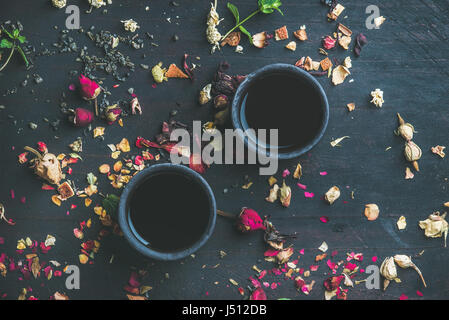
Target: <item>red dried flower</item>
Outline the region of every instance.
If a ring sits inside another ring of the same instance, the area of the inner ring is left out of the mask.
[[[79,78],[79,80],[81,87],[81,93],[84,99],[88,100],[92,100],[96,98],[98,98],[97,97],[101,91],[101,89],[99,85],[94,81],[88,78],[81,74]]]
[[[255,210],[249,208],[243,207],[238,217],[237,228],[242,232],[247,232],[256,230],[261,229],[265,230],[266,228],[263,223],[263,221],[259,215]]]
[[[330,49],[334,48],[336,43],[336,39],[331,38],[333,37],[327,36],[326,36],[323,41],[323,44],[324,48],[329,50]]]
[[[328,291],[332,291],[336,290],[339,286],[344,277],[345,276],[341,275],[339,276],[332,276],[325,280],[323,284],[327,292]]]
[[[250,295],[250,300],[267,300],[267,297],[265,293],[262,288],[258,287],[260,288],[258,288],[252,292],[251,297]]]
[[[78,127],[81,127],[89,125],[93,120],[94,116],[93,112],[83,108],[77,108],[71,116],[69,116],[69,121]]]
[[[116,120],[117,121],[122,112],[122,109],[116,105],[113,105],[108,107],[104,110],[106,119],[107,120],[109,125],[113,124]]]
[[[47,153],[48,151],[47,145],[44,142],[40,141],[38,143],[37,141],[38,149],[39,151],[43,153]]]

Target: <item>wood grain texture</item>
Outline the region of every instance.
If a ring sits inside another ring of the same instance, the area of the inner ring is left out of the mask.
[[[441,239],[426,239],[417,224],[448,201],[448,160],[439,158],[430,152],[432,145],[449,145],[449,123],[448,104],[449,0],[354,1],[342,1],[346,9],[339,20],[356,33],[363,32],[369,40],[359,59],[353,56],[352,81],[336,87],[325,77],[317,78],[327,93],[330,105],[330,122],[322,141],[310,152],[296,160],[280,162],[278,178],[285,168],[293,171],[299,159],[305,172],[301,180],[316,195],[314,199],[306,199],[293,180],[287,179],[293,190],[292,204],[288,209],[263,201],[269,190],[265,177],[258,175],[258,167],[253,165],[215,165],[204,175],[214,191],[219,209],[237,213],[244,205],[269,216],[281,232],[299,234],[292,244],[298,250],[305,247],[305,255],[300,258],[299,267],[309,268],[323,240],[329,244],[329,251],[338,250],[337,260],[345,258],[346,251],[364,252],[364,267],[370,264],[372,256],[379,256],[378,266],[384,257],[398,253],[415,255],[425,249],[423,256],[415,261],[425,276],[429,288],[425,290],[413,270],[399,270],[401,284],[392,284],[385,293],[378,290],[367,290],[362,284],[349,291],[349,299],[397,299],[403,292],[411,298],[418,298],[415,292],[420,289],[428,299],[449,299],[449,281],[446,276],[449,254]],[[15,228],[0,223],[0,236],[7,240],[0,250],[14,256],[16,241],[26,236],[43,241],[48,233],[57,237],[56,246],[44,258],[76,265],[80,242],[71,232],[81,221],[90,218],[95,222],[87,237],[94,237],[100,226],[91,208],[84,208],[80,199],[73,199],[59,208],[50,203],[50,193],[40,190],[41,182],[16,161],[24,145],[34,145],[36,141],[45,141],[53,153],[69,152],[67,145],[82,135],[84,142],[83,161],[73,166],[72,178],[78,186],[85,185],[86,174],[105,162],[112,163],[106,144],[119,142],[123,136],[132,141],[138,136],[153,138],[172,109],[180,110],[178,119],[186,123],[196,120],[209,121],[212,111],[196,104],[198,91],[210,81],[219,62],[226,60],[231,63],[230,74],[245,74],[272,62],[293,63],[303,55],[321,60],[318,50],[322,36],[335,32],[335,23],[326,22],[326,8],[317,1],[283,1],[284,18],[278,14],[256,16],[246,26],[250,32],[270,31],[286,24],[291,33],[305,23],[310,40],[299,44],[296,53],[285,50],[285,42],[273,42],[263,50],[251,47],[244,38],[245,54],[240,55],[227,48],[211,56],[205,36],[205,21],[210,2],[202,0],[179,1],[180,7],[172,7],[169,1],[115,1],[104,15],[100,9],[86,15],[87,1],[78,1],[81,11],[81,25],[86,29],[91,26],[123,34],[119,20],[134,18],[142,28],[138,31],[146,43],[142,50],[123,49],[136,64],[181,63],[184,52],[199,58],[196,82],[172,80],[152,89],[151,73],[138,67],[126,83],[115,89],[110,88],[116,83],[108,77],[104,84],[114,92],[110,100],[129,99],[127,89],[133,87],[144,108],[144,116],[127,118],[124,127],[107,126],[104,143],[93,139],[64,121],[58,107],[62,92],[66,92],[69,106],[88,106],[68,86],[77,80],[69,77],[69,70],[81,70],[74,53],[37,58],[34,70],[26,71],[17,56],[0,76],[0,103],[7,107],[0,111],[0,201],[6,206],[8,216],[17,221]],[[273,265],[263,261],[264,246],[261,234],[239,235],[228,220],[219,217],[213,237],[193,258],[167,263],[146,260],[130,249],[123,239],[112,236],[104,239],[94,264],[81,266],[81,290],[65,291],[64,279],[21,281],[12,273],[0,280],[0,292],[8,292],[8,298],[16,299],[22,287],[33,286],[35,296],[45,299],[56,291],[64,291],[73,299],[125,299],[123,288],[132,268],[146,268],[150,274],[144,283],[153,286],[149,299],[241,299],[237,289],[227,281],[232,277],[246,288],[253,266],[271,269]],[[64,11],[52,8],[49,1],[27,1],[26,10],[16,1],[1,9],[1,20],[20,20],[31,43],[40,49],[41,42],[50,48],[57,40],[66,18]],[[422,147],[421,172],[412,180],[404,180],[403,141],[392,133],[397,127],[396,112],[416,127],[415,142]],[[323,261],[310,278],[318,282],[309,297],[299,294],[291,282],[270,277],[267,281],[282,282],[276,290],[267,290],[268,298],[323,299],[322,282],[330,271]],[[379,30],[366,30],[366,6],[376,3],[387,20]],[[330,207],[321,200],[322,195],[334,184],[342,189],[342,197]],[[378,203],[381,212],[378,221],[368,222],[362,214],[365,203]],[[385,102],[381,110],[369,103],[371,90],[383,89]],[[231,26],[234,19],[220,0],[218,12],[225,19],[220,26],[222,31]],[[235,0],[243,17],[256,7],[256,0]],[[79,45],[88,45],[90,54],[97,51],[85,36],[73,30],[71,34]],[[26,88],[19,87],[24,78],[35,73],[44,77],[44,83],[37,86],[32,80]],[[102,193],[116,192],[109,184],[106,177],[98,175]],[[54,132],[42,118],[62,119],[59,131]],[[249,175],[254,184],[248,191],[231,186],[243,184],[243,175]],[[401,214],[407,217],[407,229],[399,232],[394,224]],[[329,141],[345,135],[351,136],[338,148],[331,148]],[[331,55],[341,60],[349,53],[337,48]],[[145,31],[154,34],[158,47],[151,46]],[[356,103],[356,111],[348,113],[345,104]],[[27,127],[30,120],[40,125],[34,132]],[[3,95],[4,90],[18,88],[16,95]],[[79,206],[67,216],[66,211],[72,202]],[[329,224],[320,223],[319,216],[330,217]],[[9,195],[10,189],[15,189],[16,199],[12,200]],[[228,253],[222,260],[219,256],[219,249]],[[26,204],[19,203],[20,196],[27,196]],[[175,33],[181,38],[176,42],[170,40]],[[320,176],[319,171],[328,171],[328,176]],[[351,191],[355,191],[355,200],[350,199]],[[7,115],[15,116],[16,125]]]

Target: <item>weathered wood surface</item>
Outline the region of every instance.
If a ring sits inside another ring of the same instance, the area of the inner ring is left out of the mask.
[[[416,254],[425,249],[423,256],[416,260],[429,284],[426,290],[412,270],[399,270],[401,284],[392,283],[386,293],[379,290],[367,290],[362,284],[349,291],[349,299],[397,299],[402,293],[417,299],[416,290],[422,291],[425,298],[438,299],[449,298],[449,282],[447,274],[449,255],[441,239],[426,239],[417,223],[448,201],[448,162],[429,152],[432,145],[448,145],[449,131],[448,96],[449,0],[342,1],[346,9],[339,20],[357,33],[362,31],[369,40],[358,59],[354,58],[350,77],[355,81],[335,87],[324,77],[318,79],[327,93],[330,104],[330,123],[322,141],[310,152],[298,159],[304,168],[302,182],[317,196],[307,200],[292,179],[287,179],[293,190],[292,205],[288,209],[263,201],[268,192],[266,177],[258,176],[258,167],[247,165],[215,165],[204,175],[215,192],[219,208],[237,213],[242,206],[254,208],[262,214],[270,214],[275,225],[285,233],[299,233],[293,243],[296,249],[306,248],[298,267],[311,266],[323,240],[329,244],[329,251],[339,250],[336,260],[345,258],[346,252],[362,252],[366,256],[362,266],[370,265],[372,256],[379,256],[378,265],[384,257],[398,253]],[[319,59],[318,48],[322,37],[335,31],[335,23],[326,22],[326,8],[317,1],[284,1],[282,9],[286,15],[257,16],[246,25],[253,33],[286,25],[291,32],[305,23],[310,40],[299,44],[296,53],[286,50],[283,43],[273,42],[263,50],[250,47],[244,38],[245,53],[241,56],[228,47],[211,56],[205,37],[205,19],[210,6],[208,1],[179,1],[180,7],[172,7],[169,1],[129,1],[115,1],[104,15],[101,9],[85,15],[87,1],[80,1],[82,27],[123,33],[119,20],[134,18],[142,28],[138,31],[145,40],[145,48],[135,51],[124,49],[136,64],[180,63],[184,53],[201,57],[196,82],[172,80],[152,89],[150,72],[138,67],[129,80],[113,91],[111,100],[128,98],[127,88],[133,87],[144,107],[144,116],[125,119],[125,127],[107,126],[104,142],[93,140],[90,135],[84,138],[83,162],[73,166],[72,180],[84,186],[86,174],[105,162],[112,163],[106,144],[117,143],[125,136],[132,142],[139,135],[150,138],[159,131],[161,123],[173,109],[179,110],[179,121],[209,120],[212,112],[197,105],[197,93],[211,78],[219,62],[225,60],[231,63],[230,74],[245,74],[272,62],[294,63],[301,55]],[[77,94],[68,90],[69,84],[76,81],[68,76],[69,70],[81,70],[72,53],[37,58],[35,69],[26,72],[17,56],[0,77],[1,92],[18,86],[18,94],[0,97],[0,103],[7,107],[0,111],[0,201],[6,206],[8,216],[17,221],[16,227],[0,224],[0,235],[7,240],[0,250],[13,256],[17,240],[26,236],[43,241],[48,233],[57,237],[56,245],[44,258],[77,265],[80,241],[71,233],[80,221],[92,218],[95,224],[85,237],[94,237],[100,227],[92,208],[85,208],[80,200],[74,200],[57,207],[50,203],[50,193],[40,190],[41,183],[29,170],[17,163],[17,157],[24,145],[32,145],[37,141],[46,141],[52,153],[69,152],[67,145],[84,133],[63,121],[55,133],[42,119],[62,119],[58,106],[61,93],[67,92],[69,106],[87,106]],[[248,277],[255,272],[250,267],[273,268],[272,264],[263,261],[264,245],[259,234],[239,235],[226,219],[218,218],[214,236],[194,257],[171,263],[149,261],[134,253],[122,239],[111,237],[104,239],[94,264],[81,266],[81,290],[65,291],[64,279],[19,281],[13,272],[0,279],[0,290],[14,300],[22,287],[33,286],[33,294],[43,299],[58,291],[64,291],[73,299],[121,299],[125,297],[123,289],[132,267],[147,268],[149,276],[144,283],[153,286],[149,299],[241,299],[237,289],[227,281],[231,277],[246,287]],[[52,8],[48,1],[27,1],[26,5],[15,1],[2,5],[0,20],[20,20],[31,43],[39,48],[42,41],[49,48],[57,39],[66,19],[65,11]],[[416,128],[415,142],[422,147],[421,172],[412,180],[404,180],[403,141],[392,133],[397,125],[397,111]],[[321,261],[319,270],[309,278],[318,281],[310,296],[297,293],[291,281],[268,279],[282,284],[275,290],[267,289],[268,298],[323,299],[322,282],[330,269]],[[366,30],[366,6],[376,4],[387,20],[379,30]],[[342,196],[331,208],[319,198],[333,185],[341,186]],[[378,221],[368,222],[362,214],[365,203],[377,203],[381,211]],[[380,110],[369,103],[369,92],[380,87],[385,93],[385,105]],[[220,26],[223,31],[232,24],[233,18],[225,7],[225,1],[219,1],[219,12],[225,20]],[[256,0],[235,1],[242,16],[256,8]],[[33,81],[24,89],[19,83],[34,72],[46,80],[38,86]],[[250,189],[232,188],[235,183],[242,185],[244,175],[249,175],[255,184]],[[106,177],[98,175],[102,193],[114,192]],[[401,214],[407,217],[407,230],[399,232],[394,224]],[[293,172],[297,160],[280,162],[278,177],[286,167]],[[91,52],[96,52],[82,34],[71,32],[78,44],[88,44]],[[330,148],[329,141],[349,134],[340,148]],[[339,48],[332,55],[342,60],[348,54]],[[349,114],[345,106],[350,102],[356,102],[356,110]],[[154,35],[155,48],[144,35],[146,31]],[[78,204],[78,208],[65,215],[70,203]],[[329,216],[330,222],[324,225],[318,218],[323,215]],[[27,128],[31,120],[40,126],[34,131]],[[15,189],[16,199],[9,198],[10,189]],[[115,82],[109,78],[105,82],[110,89]],[[226,251],[227,257],[220,259],[219,250]],[[170,40],[175,33],[181,38],[176,42]],[[20,196],[26,196],[26,204],[19,203]],[[319,171],[328,171],[328,176],[320,176]],[[351,191],[355,191],[355,200],[350,199]],[[7,115],[14,115],[16,125]],[[149,4],[150,12],[143,10]]]

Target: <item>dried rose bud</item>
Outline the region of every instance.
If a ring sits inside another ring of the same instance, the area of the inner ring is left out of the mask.
[[[263,289],[259,287],[260,288],[256,288],[252,293],[250,297],[250,300],[267,300],[267,297]]]
[[[402,268],[412,268],[417,272],[421,279],[423,283],[424,287],[427,287],[426,283],[421,272],[417,266],[412,262],[411,257],[404,255],[395,255],[394,257],[394,261]]]
[[[238,217],[237,226],[238,229],[242,232],[248,232],[260,229],[265,230],[266,228],[263,223],[263,221],[255,210],[249,208],[243,207]]]
[[[219,94],[221,95],[217,95],[214,99],[214,105],[215,109],[221,110],[227,107],[229,103],[229,97],[223,94]]]
[[[413,125],[409,124],[411,123],[406,123],[400,115],[401,114],[397,113],[399,124],[399,126],[396,132],[396,134],[401,136],[402,137],[407,141],[409,141],[413,139],[413,135],[415,131]]]
[[[284,207],[289,207],[291,199],[291,188],[285,184],[285,181],[283,181],[283,184],[281,188],[279,193],[280,199],[281,202]]]
[[[138,113],[140,116],[142,113],[142,108],[139,102],[137,97],[136,97],[132,99],[130,105],[131,103],[131,111],[133,115],[136,115]]]
[[[416,171],[419,171],[419,167],[417,161],[421,158],[422,154],[422,152],[419,146],[417,145],[412,141],[408,141],[405,145],[404,152],[405,157],[407,161],[412,162],[414,167]]]
[[[46,180],[52,184],[59,185],[60,181],[62,180],[63,176],[61,168],[61,164],[55,155],[51,153],[47,153],[43,154],[43,155],[36,150],[30,147],[26,146],[24,149],[31,152],[36,155],[34,163],[34,173],[40,177]]]
[[[337,289],[344,278],[345,277],[341,275],[339,276],[332,276],[326,279],[323,283],[325,290],[331,292]]]
[[[38,143],[37,141],[38,149],[39,151],[45,154],[46,152],[47,154],[48,150],[47,146],[44,142],[40,141]]]
[[[76,108],[75,110],[71,110],[72,114],[68,117],[69,122],[78,127],[83,127],[88,125],[93,121],[94,115],[92,111],[82,108]]]
[[[419,221],[419,225],[421,229],[425,230],[425,236],[433,238],[442,237],[444,234],[444,245],[446,248],[446,240],[449,228],[447,221],[445,220],[446,212],[441,216],[439,212],[435,212],[429,216],[427,220]]]
[[[325,197],[325,201],[327,201],[331,206],[340,196],[340,191],[338,187],[337,186],[333,186],[326,192]]]
[[[98,96],[101,91],[101,89],[99,85],[94,81],[88,78],[81,74],[79,78],[79,80],[81,87],[81,93],[84,99],[88,100],[92,100],[98,97]]]
[[[277,184],[274,184],[272,188],[270,190],[268,197],[265,198],[266,201],[273,203],[277,200],[278,197],[279,187]]]
[[[266,32],[262,32],[252,35],[253,45],[258,48],[263,48],[267,46],[268,44],[268,40],[267,42],[268,37]]]
[[[385,291],[389,284],[391,280],[393,280],[397,278],[397,269],[393,257],[387,257],[383,262],[380,268],[380,272],[383,277],[385,278],[384,281],[384,285],[383,290]]]
[[[330,36],[326,36],[323,40],[323,47],[328,50],[334,48],[336,43],[336,39],[334,39]]]
[[[294,252],[293,246],[289,248],[287,248],[280,251],[279,252],[276,256],[277,260],[279,264],[283,264],[287,262],[293,254]]]
[[[122,109],[116,104],[106,108],[104,112],[105,114],[106,120],[107,120],[109,125],[113,123],[118,119],[122,112]]]

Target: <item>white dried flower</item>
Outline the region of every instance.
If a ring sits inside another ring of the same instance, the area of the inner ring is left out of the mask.
[[[217,27],[222,20],[223,19],[220,19],[218,14],[216,10],[217,4],[215,0],[215,4],[211,3],[211,9],[208,15],[207,20],[207,25],[206,34],[208,42],[213,45],[212,50],[211,48],[211,53],[214,53],[216,49],[220,49],[220,46],[219,41],[221,40],[222,36],[218,30]]]
[[[382,105],[384,102],[383,95],[383,91],[382,91],[378,88],[374,90],[376,91],[372,91],[371,94],[372,98],[371,103],[372,103],[377,107],[382,107]]]
[[[105,4],[104,0],[88,0],[90,5],[96,8],[99,8],[103,6],[106,6],[106,2]]]
[[[66,6],[67,3],[66,0],[52,0],[52,5],[55,7],[60,9]]]
[[[124,25],[124,29],[127,31],[134,32],[139,28],[141,27],[139,26],[138,26],[137,22],[132,19],[128,19],[128,20],[121,21]]]

